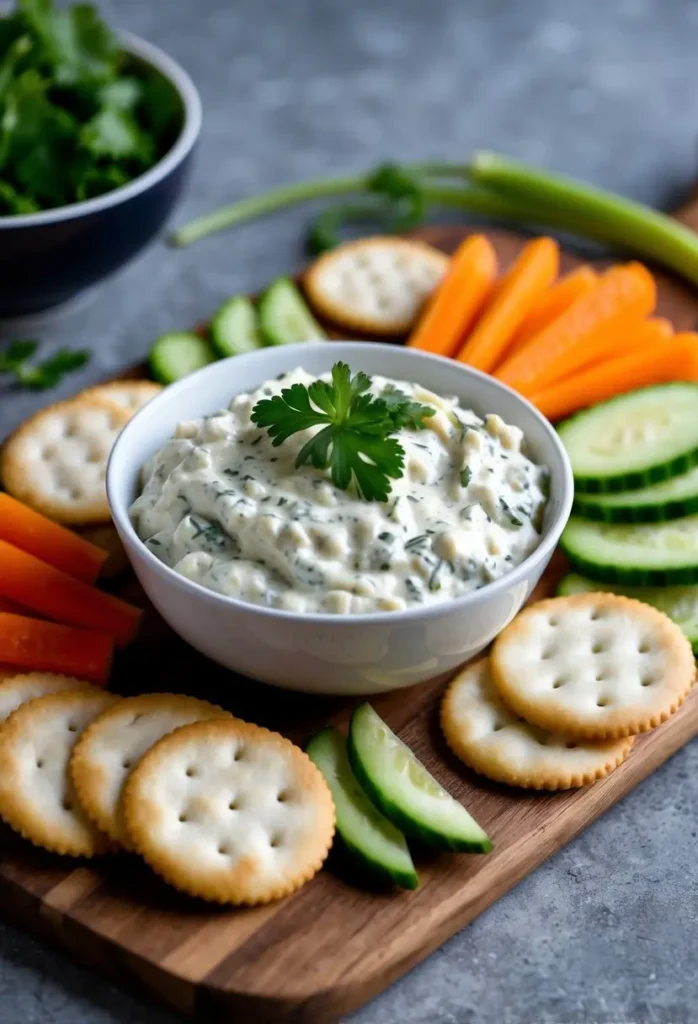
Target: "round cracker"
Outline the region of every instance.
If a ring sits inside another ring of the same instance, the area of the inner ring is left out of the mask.
[[[432,293],[448,269],[449,257],[425,243],[388,236],[376,236],[343,244],[321,256],[307,271],[304,280],[306,294],[317,312],[349,330],[388,336],[404,334],[410,329],[426,300]]]
[[[106,464],[114,441],[129,418],[129,413],[120,407],[97,399],[80,398],[50,406],[31,417],[9,438],[0,455],[0,477],[7,491],[19,500],[56,521],[66,524],[108,522],[110,518],[105,486]]]
[[[84,728],[118,698],[111,694],[93,689],[52,694],[31,700],[14,711],[0,729],[0,814],[6,823],[34,844],[60,854],[89,857],[113,849],[113,844],[90,820],[79,805],[68,771],[68,764],[74,745]]]
[[[92,399],[103,400],[116,405],[128,412],[131,416],[163,390],[162,385],[152,381],[144,380],[121,380],[101,385],[84,390],[78,395],[78,399]]]
[[[29,701],[52,693],[71,692],[83,689],[92,688],[89,683],[76,678],[58,674],[34,672],[23,674],[15,674],[9,675],[3,680],[0,672],[0,725],[5,722],[16,709]]]
[[[166,735],[182,725],[231,715],[220,707],[193,697],[161,693],[143,695],[127,698],[108,708],[85,730],[74,748],[69,767],[71,778],[82,807],[101,830],[128,848],[130,842],[123,818],[121,799],[124,785],[145,752]]]
[[[625,737],[653,729],[675,712],[694,684],[695,664],[690,644],[678,626],[659,610],[632,599],[602,592],[544,600],[524,610],[497,638],[491,656],[493,682],[506,703],[530,723],[576,738],[598,740]]]
[[[123,800],[126,823],[134,847],[163,879],[189,894],[222,903],[263,904],[293,892],[317,872],[327,856],[334,833],[334,805],[327,785],[318,769],[301,749],[275,732],[232,718],[184,726],[167,736],[146,753],[126,784]]]
[[[529,724],[514,714],[504,702],[492,682],[489,658],[483,658],[462,670],[451,683],[444,696],[441,707],[441,722],[443,733],[450,748],[465,764],[494,781],[525,788],[541,790],[556,790],[583,786],[603,777],[625,760],[634,741],[632,737],[600,743],[578,742]]]

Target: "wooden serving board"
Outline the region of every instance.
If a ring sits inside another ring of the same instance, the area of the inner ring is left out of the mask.
[[[615,803],[698,732],[698,692],[694,691],[679,711],[659,729],[637,740],[627,761],[604,780],[584,789],[555,794],[532,794],[489,783],[465,768],[449,753],[438,727],[438,702],[446,681],[442,679],[376,698],[373,705],[451,792],[461,799],[496,842],[494,852],[484,857],[417,852],[421,886],[414,894],[369,887],[337,854],[310,883],[288,899],[263,908],[224,910],[181,896],[155,878],[138,859],[124,854],[95,863],[71,862],[40,852],[9,832],[0,832],[0,894],[3,910],[23,927],[56,941],[85,963],[205,1021],[315,1022],[335,1020],[370,999],[421,960]],[[123,694],[156,690],[181,691],[219,701],[241,717],[279,730],[301,743],[323,723],[346,724],[353,702],[290,693],[244,680],[214,665],[177,639],[150,608],[141,639],[117,658],[112,687]],[[660,312],[684,330],[698,322],[698,296],[674,279],[660,275]],[[463,227],[425,229],[418,235],[450,252],[468,231]],[[490,231],[505,267],[524,243],[520,236]],[[535,595],[550,594],[564,566],[557,556]],[[117,592],[137,602],[146,601],[129,574],[116,586]],[[681,217],[698,226],[698,206],[684,210]]]

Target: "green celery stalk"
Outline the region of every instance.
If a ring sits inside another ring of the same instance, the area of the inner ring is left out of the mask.
[[[476,182],[531,211],[526,220],[536,220],[534,211],[540,211],[543,217],[540,223],[618,246],[667,267],[698,286],[698,234],[668,216],[645,205],[592,186],[580,183],[569,177],[542,171],[521,162],[489,152],[478,152],[468,165],[469,176]]]

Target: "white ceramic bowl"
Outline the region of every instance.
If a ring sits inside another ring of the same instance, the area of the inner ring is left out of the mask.
[[[373,694],[421,682],[454,668],[484,648],[520,609],[549,562],[572,506],[573,486],[570,464],[554,429],[527,401],[495,380],[456,362],[393,345],[358,342],[332,342],[269,348],[213,364],[170,387],[144,407],[123,430],[114,447],[107,471],[107,489],[112,515],[131,562],[148,597],[169,625],[185,640],[207,656],[238,673],[287,688],[326,694]],[[179,420],[203,417],[227,405],[232,397],[298,366],[320,375],[341,358],[355,370],[416,382],[441,395],[456,395],[462,406],[482,414],[497,413],[523,430],[534,459],[550,468],[551,488],[539,547],[509,574],[465,596],[439,604],[404,611],[348,616],[290,613],[246,603],[213,592],[177,574],[156,558],[138,538],[127,512],[138,491],[140,466],[171,436]]]

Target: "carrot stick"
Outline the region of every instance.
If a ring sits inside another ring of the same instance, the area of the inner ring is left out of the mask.
[[[58,624],[6,613],[0,613],[0,664],[18,669],[59,673],[97,683],[105,683],[108,678],[112,660],[113,646],[111,639],[104,635]]]
[[[677,334],[660,345],[648,345],[635,352],[628,353],[587,368],[581,372],[533,393],[530,400],[549,420],[558,420],[586,407],[638,388],[678,380],[698,380],[698,334],[691,332]]]
[[[0,595],[52,620],[105,634],[114,638],[117,643],[126,644],[134,637],[143,612],[133,606],[82,582],[5,542],[0,540]]]
[[[559,247],[552,238],[539,238],[527,244],[506,275],[501,287],[497,291],[457,356],[459,360],[486,372],[491,372],[504,356],[516,332],[534,305],[549,287],[557,275],[559,260]]]
[[[451,356],[457,350],[460,340],[469,329],[481,310],[494,285],[497,273],[497,257],[491,242],[482,234],[470,236],[462,243],[453,255],[449,270],[418,322],[407,343],[409,347],[420,349],[444,356]]]
[[[656,284],[650,272],[641,264],[635,262],[613,267],[604,274],[592,290],[575,301],[563,314],[514,352],[496,372],[497,378],[526,395],[538,392],[556,380],[572,374],[580,367],[612,352],[617,338],[653,311],[656,301]]]
[[[106,552],[4,493],[0,493],[0,539],[14,545],[24,551],[86,583],[94,583],[107,556]]]
[[[564,276],[541,296],[535,304],[517,332],[511,345],[510,352],[514,351],[551,323],[571,306],[573,302],[586,293],[598,282],[599,276],[591,267],[584,265]]]

